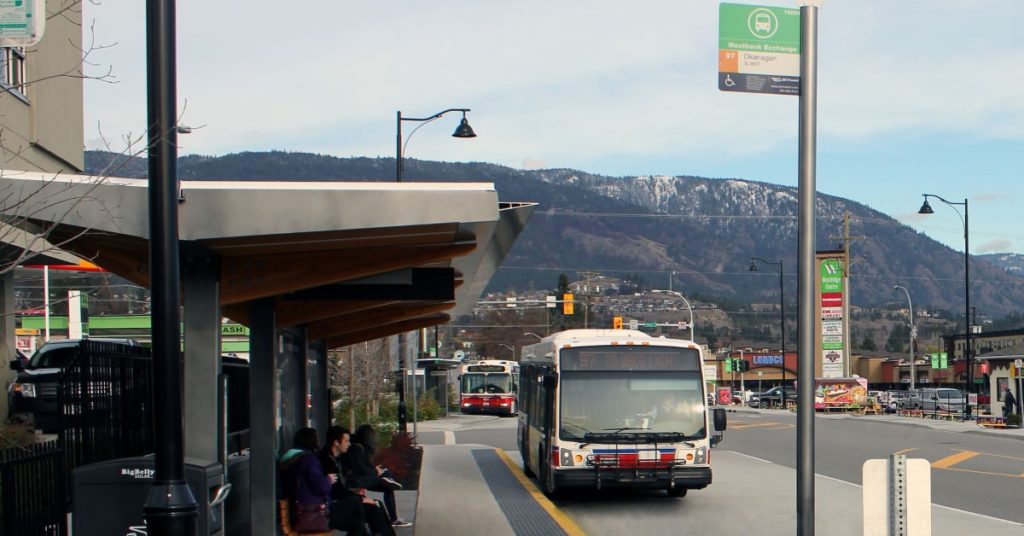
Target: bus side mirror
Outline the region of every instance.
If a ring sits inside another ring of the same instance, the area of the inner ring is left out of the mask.
[[[717,431],[723,431],[727,429],[727,417],[726,410],[722,408],[714,408],[712,410],[714,430]]]
[[[9,366],[10,370],[15,371],[20,371],[24,370],[24,364],[19,360],[13,360],[9,362]]]

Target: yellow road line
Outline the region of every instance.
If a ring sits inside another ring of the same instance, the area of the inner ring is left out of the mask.
[[[508,467],[514,476],[534,499],[569,536],[585,536],[585,532],[566,514],[559,510],[537,487],[520,469],[508,456],[502,449],[495,449],[496,453]]]
[[[778,425],[784,423],[774,422],[766,422],[764,423],[744,424],[736,425],[734,424],[729,426],[729,428],[734,429],[741,429],[757,427],[764,427]]]
[[[979,452],[965,450],[949,456],[947,457],[936,461],[931,464],[933,468],[947,469],[957,464],[979,455]]]
[[[903,449],[899,451],[894,452],[893,455],[902,455],[909,452],[916,450],[918,449],[916,448],[906,448],[908,449]]]
[[[950,467],[948,468],[944,468],[945,470],[980,474],[992,476],[998,476],[1016,478],[1024,478],[1024,474],[1018,475],[1015,474],[992,472],[975,470],[958,468],[954,467]]]

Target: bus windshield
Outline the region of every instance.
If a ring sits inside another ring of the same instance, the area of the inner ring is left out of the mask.
[[[488,393],[512,393],[512,375],[507,373],[465,373],[462,377],[462,392],[467,394]]]
[[[560,383],[561,403],[560,409],[561,421],[559,437],[564,440],[582,441],[586,432],[604,432],[622,430],[657,432],[678,432],[689,438],[705,437],[705,411],[700,372],[645,371],[641,372],[621,371],[603,371],[598,372],[563,372]]]

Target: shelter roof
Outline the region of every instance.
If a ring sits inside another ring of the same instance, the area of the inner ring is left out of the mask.
[[[469,312],[524,227],[536,203],[501,203],[491,183],[296,182],[284,181],[182,181],[180,185],[179,238],[190,249],[182,249],[183,262],[189,251],[208,251],[219,263],[219,301],[226,316],[246,325],[251,300],[273,298],[278,327],[306,326],[311,339],[326,339],[331,348],[441,323]],[[47,229],[52,242],[140,285],[149,287],[148,244],[148,180],[20,172],[0,174],[0,187],[22,201],[2,208],[3,213],[25,218]]]

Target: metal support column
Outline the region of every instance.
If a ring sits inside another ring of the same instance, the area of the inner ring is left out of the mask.
[[[184,385],[184,424],[188,433],[185,437],[185,457],[212,460],[219,460],[218,444],[226,441],[225,432],[218,427],[218,417],[223,409],[218,398],[218,377],[221,373],[220,358],[221,345],[218,260],[208,249],[199,244],[186,242],[182,246],[183,261],[184,325]]]
[[[278,446],[276,440],[278,434],[276,368],[276,327],[273,298],[265,298],[251,303],[250,310],[250,439],[251,445],[250,468],[250,505],[252,536],[274,536],[276,532],[276,483]]]

